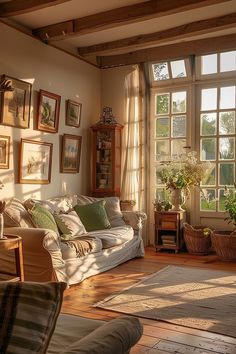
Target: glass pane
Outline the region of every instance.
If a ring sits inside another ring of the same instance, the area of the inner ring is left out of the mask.
[[[230,52],[221,53],[220,55],[220,72],[224,72],[236,70],[236,51],[232,51]]]
[[[202,161],[209,160],[215,160],[216,158],[216,139],[214,138],[204,138],[202,139],[201,140],[201,159]]]
[[[234,134],[235,132],[235,113],[234,111],[231,111],[227,112],[221,112],[219,118],[219,134],[223,135],[224,134]]]
[[[169,117],[165,117],[161,118],[157,118],[156,121],[156,137],[169,137],[170,133],[170,130]]]
[[[201,135],[215,135],[216,133],[216,113],[210,113],[206,114],[201,114]]]
[[[219,166],[219,185],[225,186],[226,185],[233,185],[234,183],[234,178],[235,178],[234,174],[235,164],[233,163],[224,163],[226,164],[220,163]]]
[[[224,109],[235,108],[235,86],[230,86],[228,87],[221,87],[220,90],[220,109]]]
[[[217,54],[212,54],[210,55],[206,55],[201,57],[201,71],[202,75],[217,73]]]
[[[234,159],[235,155],[235,138],[231,137],[230,138],[226,137],[228,138],[219,138],[219,159],[223,160]]]
[[[163,184],[160,177],[160,170],[161,172],[160,168],[156,167],[156,184],[158,185],[162,185]]]
[[[225,198],[224,191],[225,193],[224,189],[221,189],[217,192],[219,192],[219,203],[218,205],[219,211],[225,211],[224,202]]]
[[[214,189],[203,189],[201,190],[200,205],[200,210],[203,211],[216,211],[216,190]]]
[[[184,92],[176,92],[172,93],[172,113],[185,113],[186,111],[186,91],[182,91]]]
[[[172,119],[172,137],[185,137],[186,135],[186,116],[173,116]]]
[[[161,201],[165,200],[169,200],[170,198],[170,192],[163,188],[157,188],[156,191],[156,199]]]
[[[186,153],[185,148],[184,150],[184,146],[186,146],[186,140],[184,139],[176,139],[172,140],[171,148],[172,154],[171,152],[172,158],[173,158]]]
[[[156,97],[156,114],[165,114],[169,113],[169,94],[158,94]]]
[[[156,141],[156,160],[159,161],[166,161],[170,159],[169,142],[168,140],[160,140]]]
[[[168,66],[167,62],[163,62],[165,63],[160,63],[154,64],[152,65],[153,75],[155,81],[164,80],[165,80],[169,79],[169,75]]]
[[[213,110],[217,108],[217,89],[216,87],[214,88],[206,89],[202,89],[201,105],[201,110],[204,111],[209,111]]]
[[[177,78],[186,77],[185,61],[183,60],[178,60],[176,61],[171,61],[170,65],[171,63],[172,78]]]
[[[206,176],[202,179],[201,184],[202,185],[215,186],[216,184],[216,165],[212,163],[211,164],[211,168],[210,166],[209,171]]]

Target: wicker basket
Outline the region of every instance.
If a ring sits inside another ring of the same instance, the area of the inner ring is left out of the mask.
[[[201,225],[199,226],[192,226],[187,223],[184,223],[184,238],[187,249],[190,254],[197,255],[205,255],[209,254],[211,246],[211,239],[210,237],[206,237],[203,233],[203,229],[207,227]]]
[[[222,260],[227,261],[236,261],[236,232],[232,233],[231,231],[214,231],[211,236],[212,242],[213,245],[216,253]]]

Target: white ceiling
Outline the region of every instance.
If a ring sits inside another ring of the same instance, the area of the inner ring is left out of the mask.
[[[232,0],[227,2],[170,15],[148,20],[99,31],[93,33],[69,37],[64,40],[55,40],[51,41],[52,44],[68,50],[75,54],[78,47],[88,46],[138,35],[156,32],[204,19],[230,14],[236,12],[236,0]],[[30,30],[68,20],[78,18],[121,7],[128,5],[133,5],[137,3],[144,2],[144,0],[101,0],[97,1],[91,0],[71,0],[71,1],[44,9],[16,16],[10,17],[10,21],[18,24]],[[193,38],[202,38],[236,32],[236,26],[235,28],[202,35]],[[120,50],[116,53],[125,52]]]

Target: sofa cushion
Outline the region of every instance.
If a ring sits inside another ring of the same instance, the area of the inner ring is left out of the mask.
[[[111,226],[106,213],[105,207],[104,207],[106,202],[103,200],[101,200],[90,204],[82,205],[78,205],[74,206],[74,209],[79,216],[81,220],[85,227],[86,231],[100,230],[103,229],[110,228]]]
[[[45,208],[38,204],[35,204],[33,208],[30,212],[32,218],[36,226],[40,228],[52,230],[58,234],[59,233],[57,225],[51,212]]]
[[[9,353],[20,354],[24,353],[31,354],[42,354],[46,353],[50,338],[54,330],[57,318],[60,311],[63,296],[63,292],[66,287],[66,283],[55,282],[49,283],[15,282],[17,283],[0,282],[0,321],[1,325],[0,338],[0,353]]]
[[[77,204],[77,196],[73,195],[65,195],[65,196],[50,198],[46,200],[39,200],[30,198],[24,201],[24,206],[25,206],[27,210],[31,210],[35,204],[38,204],[49,210],[53,213],[67,213],[73,209],[73,206]]]
[[[102,247],[104,248],[108,248],[116,246],[124,243],[131,240],[134,236],[134,231],[131,226],[127,225],[123,225],[125,226],[114,227],[110,229],[106,229],[102,230],[89,232],[89,234],[87,235],[98,238],[102,241]]]
[[[4,223],[5,227],[22,227],[29,228],[35,227],[35,226],[32,219],[30,215],[24,206],[18,199],[14,198],[7,203],[7,204],[3,214],[4,218]]]
[[[98,201],[102,199],[106,201],[105,208],[111,227],[113,227],[125,225],[125,223],[123,219],[123,215],[120,208],[120,199],[117,197],[112,197],[98,198],[80,195],[78,195],[77,198],[77,202],[80,206],[81,203],[82,205],[92,203],[96,201]]]
[[[78,215],[76,211],[72,211],[67,214],[54,214],[54,218],[59,229],[61,233],[61,239],[65,239],[67,240],[75,238],[73,237],[78,237],[79,235],[83,235],[87,233],[87,232]]]

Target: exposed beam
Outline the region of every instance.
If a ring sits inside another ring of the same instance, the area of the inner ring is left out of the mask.
[[[52,6],[64,3],[69,1],[71,0],[14,0],[6,2],[0,3],[0,17],[7,17],[24,14],[25,13],[31,12],[42,9]]]
[[[78,53],[83,56],[91,55],[109,52],[122,49],[126,49],[128,51],[135,50],[138,48],[143,47],[149,45],[158,45],[167,41],[170,41],[178,39],[184,39],[194,35],[198,35],[213,32],[217,30],[221,30],[236,27],[236,13],[231,14],[227,15],[210,19],[198,21],[165,30],[158,32],[148,34],[140,35],[135,36],[119,40],[103,43],[85,47],[78,48]]]
[[[99,31],[145,20],[173,14],[193,9],[194,9],[229,1],[231,0],[153,0],[122,7],[99,13],[81,18],[71,20],[43,27],[33,30],[33,34],[45,41],[49,39],[59,39],[64,38],[69,35],[78,35],[91,33]],[[67,31],[68,22],[72,28],[73,26],[73,31]]]
[[[206,54],[215,51],[236,49],[236,34],[231,34],[229,35],[221,36],[189,41],[168,45],[145,49],[124,54],[109,56],[103,56],[97,57],[97,63],[101,68],[105,68],[124,65],[128,65],[151,61],[157,60],[176,59],[191,55],[197,55]]]

